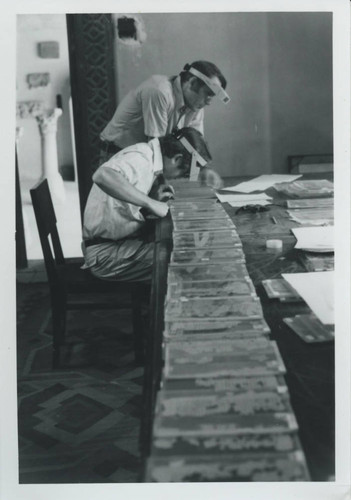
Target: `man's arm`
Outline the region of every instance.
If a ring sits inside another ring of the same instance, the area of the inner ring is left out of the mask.
[[[133,186],[122,174],[111,168],[102,166],[93,174],[93,182],[97,184],[105,193],[114,198],[144,208],[158,217],[164,217],[168,212],[169,208],[167,204],[153,199]]]
[[[143,89],[141,96],[142,111],[144,124],[144,133],[148,138],[159,137],[166,135],[168,123],[168,104],[166,96],[159,89],[150,87]]]

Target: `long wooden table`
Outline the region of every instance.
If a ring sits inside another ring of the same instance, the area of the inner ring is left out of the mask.
[[[288,372],[285,377],[288,386],[293,409],[299,425],[299,434],[307,461],[312,481],[324,481],[332,478],[335,473],[334,363],[334,342],[315,344],[307,344],[285,325],[282,318],[310,312],[308,306],[303,302],[283,304],[277,300],[268,298],[262,287],[262,280],[280,277],[282,273],[302,272],[306,271],[299,259],[299,251],[293,249],[296,241],[290,229],[299,225],[289,220],[281,198],[274,190],[275,202],[268,211],[255,213],[239,213],[227,204],[223,205],[234,222],[242,242],[248,271],[261,300],[265,318],[271,330],[271,339],[276,341]],[[147,363],[145,369],[145,382],[143,420],[141,435],[142,452],[145,457],[150,453],[150,446],[154,403],[159,386],[162,364],[163,307],[167,284],[167,268],[172,245],[172,222],[169,216],[156,223],[154,275],[151,297],[152,311],[152,326],[150,330],[147,347]],[[282,239],[284,249],[276,254],[266,249],[266,239]],[[243,179],[226,179],[226,185],[233,185]],[[273,223],[272,216],[276,219],[277,223]]]

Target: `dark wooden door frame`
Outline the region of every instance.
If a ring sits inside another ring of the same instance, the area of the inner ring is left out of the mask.
[[[79,195],[81,216],[82,221],[86,202],[92,183],[92,175],[98,166],[99,156],[99,134],[115,111],[117,98],[116,91],[114,65],[114,30],[112,14],[66,14],[69,53],[70,75],[75,137]]]

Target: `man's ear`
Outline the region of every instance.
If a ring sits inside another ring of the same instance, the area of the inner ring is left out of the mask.
[[[200,84],[199,80],[196,76],[192,76],[188,81],[189,81],[189,86],[191,90],[197,93],[199,90]]]
[[[182,165],[183,161],[183,154],[179,153],[178,153],[173,156],[172,161],[173,165],[178,167]]]

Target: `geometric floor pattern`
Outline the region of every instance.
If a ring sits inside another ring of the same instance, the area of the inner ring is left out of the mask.
[[[135,483],[140,481],[141,465],[138,443],[141,413],[141,401],[143,377],[143,368],[135,364],[134,357],[129,309],[90,311],[69,311],[67,318],[67,348],[63,353],[61,367],[56,370],[52,369],[51,319],[49,294],[47,284],[17,284],[17,340],[19,483],[24,484],[67,483]]]

